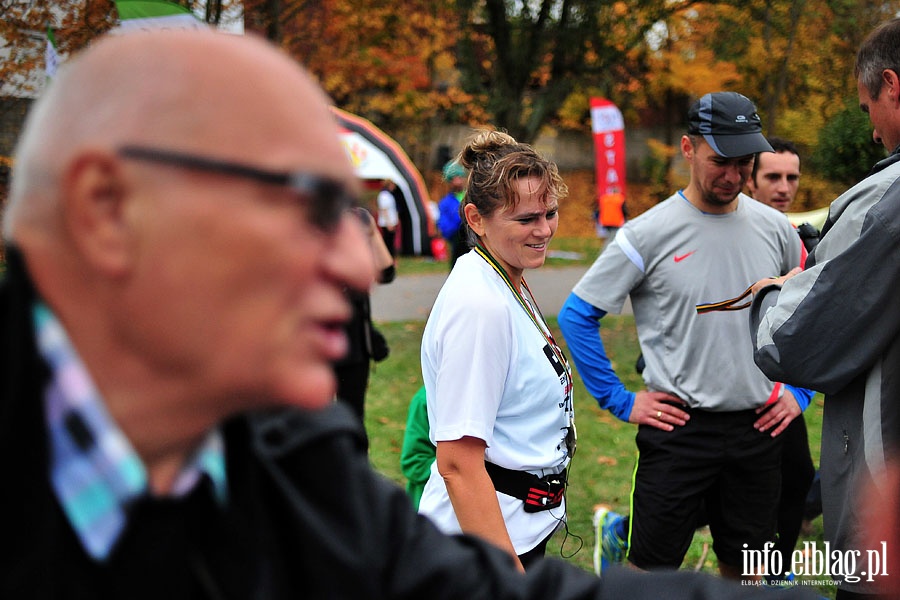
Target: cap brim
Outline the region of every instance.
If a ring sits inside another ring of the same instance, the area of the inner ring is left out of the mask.
[[[745,133],[747,134],[717,135],[705,134],[703,136],[714,152],[721,156],[728,158],[733,158],[746,156],[762,152],[774,152],[772,147],[761,133]]]

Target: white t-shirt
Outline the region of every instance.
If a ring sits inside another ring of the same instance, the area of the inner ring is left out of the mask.
[[[574,415],[571,397],[571,378],[565,375],[566,365],[560,365],[544,337],[503,280],[477,252],[470,252],[459,259],[437,298],[423,333],[421,357],[427,400],[430,434],[433,443],[456,440],[469,436],[484,440],[487,445],[485,459],[508,469],[531,472],[539,476],[561,472],[570,460],[564,440]],[[527,552],[552,533],[565,517],[565,503],[556,509],[526,514],[522,500],[498,492],[497,497],[513,545],[518,555]],[[429,517],[442,531],[452,534],[461,530],[435,461],[421,500],[419,512]]]
[[[395,198],[393,194],[387,190],[381,190],[377,196],[378,217],[377,221],[378,227],[395,227],[399,222]]]

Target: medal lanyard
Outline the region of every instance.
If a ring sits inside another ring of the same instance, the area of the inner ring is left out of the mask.
[[[696,305],[696,310],[698,314],[703,314],[714,311],[732,311],[741,310],[751,305],[750,301],[741,304],[737,304],[752,294],[752,285],[736,297],[722,301]]]
[[[528,293],[537,311],[537,316],[532,310],[528,303],[512,282],[505,270],[488,251],[476,243],[475,250],[498,274],[507,286],[518,302],[528,315],[535,326],[547,342],[564,368],[568,384],[567,388],[571,388],[571,374],[568,362],[561,349],[555,341],[534,297],[523,276],[521,285]],[[541,323],[537,322],[539,315]]]
[[[752,302],[752,289],[754,284],[752,284],[738,296],[733,298],[717,302],[696,305],[696,310],[698,314],[703,314],[715,311],[734,311],[743,309],[751,306]],[[751,300],[740,304],[737,303],[751,296]],[[769,279],[777,279],[775,276]]]

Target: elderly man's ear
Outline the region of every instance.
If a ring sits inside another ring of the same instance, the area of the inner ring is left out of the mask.
[[[72,160],[63,175],[62,200],[63,227],[71,238],[75,250],[87,265],[113,277],[125,274],[130,266],[134,244],[134,232],[127,215],[130,187],[120,159],[109,152],[98,150],[90,150],[81,153]]]

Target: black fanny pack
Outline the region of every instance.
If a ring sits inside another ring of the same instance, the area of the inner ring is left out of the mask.
[[[523,500],[525,512],[538,512],[558,507],[562,504],[565,490],[567,471],[542,477],[523,471],[517,471],[504,468],[492,463],[485,461],[485,466],[496,490],[501,493]]]

